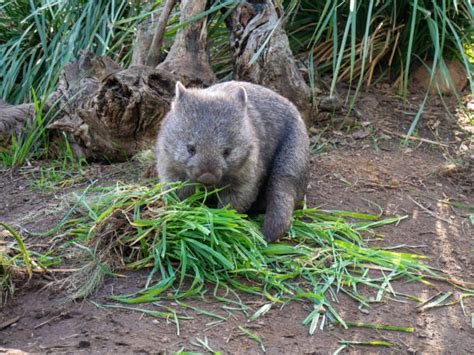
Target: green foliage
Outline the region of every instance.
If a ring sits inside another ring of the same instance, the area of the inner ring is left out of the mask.
[[[75,58],[81,50],[89,50],[98,55],[106,54],[117,60],[125,62],[130,60],[133,38],[137,23],[147,14],[141,1],[80,0],[9,0],[0,2],[0,97],[11,103],[19,103],[31,101],[31,88],[44,95],[54,89],[63,66]],[[126,23],[116,26],[117,20],[128,19]]]
[[[62,188],[79,182],[84,179],[82,175],[84,172],[83,167],[87,163],[83,160],[71,160],[67,158],[63,158],[63,160],[56,161],[52,161],[50,166],[46,167],[40,166],[38,174],[33,174],[33,188],[40,190],[52,190],[56,188]]]
[[[58,152],[58,159],[49,162],[49,166],[39,166],[39,173],[33,172],[33,187],[42,190],[50,190],[56,188],[60,188],[80,182],[84,179],[83,175],[85,172],[83,168],[87,165],[87,161],[83,158],[76,159],[65,133],[63,133],[63,140],[60,140],[56,149]]]
[[[16,284],[21,281],[25,281],[30,279],[34,272],[43,272],[46,268],[60,263],[60,259],[50,255],[52,250],[42,253],[34,251],[26,242],[24,238],[6,223],[0,221],[0,308],[6,300],[8,295],[14,294]]]
[[[400,218],[379,220],[378,216],[342,211],[327,211],[308,209],[296,211],[287,241],[271,244],[264,241],[255,222],[229,208],[215,209],[203,205],[202,201],[218,191],[207,193],[197,187],[195,194],[185,201],[179,201],[172,192],[183,184],[177,183],[164,192],[162,185],[119,185],[109,188],[95,189],[96,193],[93,198],[79,198],[80,213],[66,224],[66,235],[74,236],[75,240],[66,244],[66,250],[72,242],[84,252],[83,260],[90,261],[68,280],[73,298],[86,296],[99,287],[105,275],[113,273],[119,264],[128,269],[152,268],[144,288],[132,294],[111,296],[113,300],[128,304],[155,303],[163,299],[179,300],[186,297],[209,293],[209,284],[214,285],[212,294],[218,300],[231,303],[245,310],[245,305],[239,300],[236,291],[260,295],[271,303],[255,313],[250,319],[261,317],[275,303],[285,303],[298,299],[306,299],[314,304],[314,310],[304,321],[312,332],[331,321],[346,325],[333,306],[339,292],[344,292],[365,307],[370,307],[371,301],[358,290],[367,286],[377,291],[374,301],[379,302],[387,291],[396,296],[391,284],[393,280],[403,277],[413,280],[422,280],[425,276],[438,277],[431,269],[420,261],[421,256],[368,247],[360,235],[382,225],[399,222]],[[238,298],[233,300],[224,294],[233,294]]]
[[[301,57],[313,58],[316,70],[321,74],[330,73],[333,77],[330,90],[335,91],[335,83],[340,80],[356,83],[357,91],[364,84],[370,85],[381,73],[388,75],[398,83],[401,92],[406,95],[410,72],[414,62],[423,63],[429,60],[446,76],[448,74],[444,65],[444,59],[456,59],[464,63],[471,82],[471,91],[474,92],[472,69],[467,52],[472,50],[474,42],[474,10],[469,0],[423,0],[401,1],[390,0],[382,1],[343,1],[286,0],[284,4],[286,9],[292,10],[287,27],[292,48]]]
[[[369,84],[374,80],[378,70],[386,72],[399,83],[401,89],[406,94],[409,73],[415,61],[437,60],[439,69],[444,70],[443,59],[457,58],[469,68],[474,38],[474,10],[469,0],[455,1],[444,0],[384,1],[335,1],[285,0],[284,6],[291,47],[299,57],[314,62],[314,70],[321,74],[330,73],[335,75],[330,87],[334,91],[336,80],[355,81],[359,87],[363,82]],[[87,49],[99,55],[106,54],[126,64],[130,60],[133,40],[139,23],[157,9],[161,1],[146,6],[141,2],[76,0],[70,1],[30,0],[0,1],[0,91],[0,97],[14,103],[29,101],[31,86],[41,93],[45,93],[53,89],[63,65],[75,58],[81,49]],[[209,40],[214,67],[221,77],[229,74],[232,66],[228,46],[228,32],[225,28],[224,18],[239,1],[214,1],[209,10]],[[179,12],[170,19],[165,48],[169,46],[178,28]]]
[[[8,294],[13,294],[15,289],[14,285],[15,272],[13,267],[18,265],[19,262],[24,268],[25,273],[31,278],[32,272],[32,264],[29,252],[19,234],[8,225],[0,221],[1,232],[4,228],[14,239],[17,247],[14,256],[7,252],[7,244],[2,242],[0,245],[0,307],[2,306]]]

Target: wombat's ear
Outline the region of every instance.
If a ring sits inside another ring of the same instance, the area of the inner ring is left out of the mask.
[[[246,88],[240,87],[239,86],[238,91],[236,97],[240,104],[244,107],[248,106],[247,105],[247,93],[245,89]]]
[[[179,81],[176,82],[175,93],[175,98],[176,100],[183,96],[186,90],[185,86]]]

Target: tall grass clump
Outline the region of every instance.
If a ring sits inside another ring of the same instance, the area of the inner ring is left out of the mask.
[[[6,241],[0,239],[0,308],[6,300],[7,296],[14,293],[15,287],[15,279],[22,278],[25,276],[31,277],[32,273],[32,264],[28,250],[22,238],[8,225],[0,221],[0,231],[5,231],[10,235],[16,243],[16,250],[11,250]]]
[[[327,73],[332,74],[331,91],[335,91],[335,82],[344,81],[352,83],[358,89],[363,85],[369,85],[383,77],[389,77],[398,84],[401,93],[406,96],[408,91],[409,74],[414,67],[430,61],[433,69],[441,70],[442,76],[449,77],[444,64],[445,60],[457,59],[464,64],[470,83],[471,90],[474,94],[472,70],[468,52],[474,46],[474,10],[470,0],[423,0],[401,1],[389,0],[383,1],[367,0],[369,1],[344,0],[330,1],[288,0],[283,2],[290,13],[287,28],[293,50],[303,58],[311,59],[317,72],[321,74]]]
[[[406,96],[408,88],[409,74],[413,67],[429,61],[444,74],[448,74],[445,69],[444,60],[456,59],[465,65],[467,74],[472,79],[470,57],[474,41],[474,8],[469,0],[458,0],[368,1],[344,0],[330,1],[286,0],[282,2],[286,26],[292,49],[296,55],[312,64],[309,69],[322,74],[328,73],[332,75],[331,88],[333,92],[337,81],[351,82],[358,87],[370,84],[382,77],[389,77],[398,84],[401,92]],[[30,101],[31,86],[42,94],[52,89],[64,64],[74,59],[83,48],[100,55],[106,54],[126,65],[131,57],[132,44],[138,25],[158,10],[162,1],[148,2],[74,0],[70,1],[60,0],[53,2],[46,0],[18,0],[0,3],[0,97],[12,103]],[[208,15],[210,48],[214,67],[221,78],[227,78],[232,68],[224,19],[237,4],[237,0],[211,1]],[[168,48],[179,26],[179,6],[169,21],[164,49]],[[474,87],[470,79],[473,93]]]
[[[131,294],[112,296],[113,301],[130,304],[156,302],[165,299],[179,300],[187,297],[212,293],[217,300],[233,302],[222,294],[250,293],[265,298],[269,305],[283,304],[300,298],[313,303],[315,309],[304,322],[313,326],[319,322],[332,321],[346,325],[335,308],[339,293],[343,292],[368,308],[371,302],[364,294],[367,288],[376,290],[379,301],[387,291],[397,296],[390,282],[399,278],[422,280],[425,276],[438,277],[429,267],[420,261],[421,256],[368,247],[361,234],[382,225],[398,222],[400,218],[379,219],[377,216],[340,211],[323,211],[316,209],[306,209],[295,212],[294,219],[287,238],[277,243],[267,244],[262,237],[256,221],[229,208],[216,209],[205,206],[203,202],[217,191],[207,193],[197,188],[194,195],[182,202],[177,199],[173,191],[182,184],[174,184],[165,191],[162,185],[118,185],[114,187],[95,190],[95,194],[88,198],[81,195],[75,205],[80,206],[64,225],[65,235],[72,239],[65,244],[65,250],[71,250],[70,245],[76,245],[84,262],[79,271],[62,282],[72,298],[84,297],[100,287],[105,277],[123,269],[150,269],[149,276],[143,288]]]
[[[136,26],[152,7],[138,1],[72,0],[15,0],[0,2],[0,98],[14,104],[31,101],[31,88],[44,95],[54,90],[63,66],[76,58],[81,50],[87,50],[99,55],[108,55],[119,61],[126,62],[130,60]]]

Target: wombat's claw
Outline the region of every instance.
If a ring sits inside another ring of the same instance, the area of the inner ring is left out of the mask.
[[[279,236],[272,232],[263,230],[262,233],[267,243],[271,243],[276,241],[277,239],[278,241]]]

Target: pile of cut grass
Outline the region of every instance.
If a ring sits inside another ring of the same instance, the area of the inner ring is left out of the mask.
[[[123,185],[107,188],[97,188],[91,199],[81,195],[76,203],[76,214],[64,223],[65,235],[74,237],[65,244],[69,251],[72,243],[82,251],[81,260],[89,260],[79,271],[65,280],[64,284],[71,298],[86,297],[101,286],[105,276],[124,269],[151,269],[146,283],[142,289],[131,294],[111,296],[114,301],[131,304],[159,301],[165,299],[177,300],[191,296],[202,295],[213,288],[213,296],[218,300],[230,300],[222,297],[222,291],[237,296],[237,291],[261,296],[267,299],[270,305],[287,303],[293,300],[304,299],[314,304],[314,310],[303,323],[310,324],[311,333],[331,321],[347,326],[334,307],[341,291],[368,308],[371,301],[364,296],[368,288],[377,291],[376,300],[380,300],[386,292],[398,296],[390,284],[393,280],[401,278],[420,280],[427,276],[437,277],[433,270],[420,260],[421,256],[368,247],[361,234],[379,226],[399,222],[402,218],[379,219],[379,216],[339,211],[308,209],[296,211],[288,237],[277,243],[267,244],[260,233],[257,222],[229,208],[216,209],[205,206],[202,201],[219,191],[205,192],[197,186],[195,194],[184,201],[179,201],[173,192],[183,184],[177,183],[165,190],[162,185]]]

